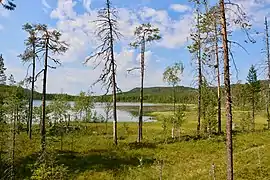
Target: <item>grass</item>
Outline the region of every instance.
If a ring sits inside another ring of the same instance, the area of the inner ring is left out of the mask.
[[[136,143],[137,131],[137,123],[118,123],[119,146],[113,145],[112,135],[112,124],[108,124],[108,133],[105,132],[105,124],[99,123],[84,123],[72,124],[75,126],[80,126],[80,130],[70,132],[64,135],[63,142],[63,148],[61,151],[59,138],[55,139],[50,137],[47,138],[47,150],[57,165],[63,164],[69,170],[67,179],[83,179],[102,180],[111,179],[124,180],[128,179],[137,180],[144,180],[159,179],[162,170],[162,179],[201,180],[212,179],[212,163],[215,167],[215,175],[216,179],[226,179],[226,160],[225,137],[219,136],[196,138],[195,134],[196,126],[196,111],[190,111],[186,113],[187,119],[182,129],[181,140],[173,140],[169,138],[170,130],[168,129],[167,144],[164,140],[164,134],[161,121],[153,123],[144,123],[143,131],[144,135],[142,144]],[[233,137],[234,143],[234,161],[235,179],[239,180],[260,179],[270,179],[270,131],[262,131],[266,119],[258,115],[256,123],[257,131],[250,133],[235,133]],[[34,132],[34,137],[30,142],[25,132],[17,135],[16,156],[16,169],[17,179],[30,179],[34,165],[39,156],[40,142],[38,128]],[[240,112],[234,112],[234,118],[237,123],[240,116]],[[171,112],[152,112],[153,115],[167,114]]]

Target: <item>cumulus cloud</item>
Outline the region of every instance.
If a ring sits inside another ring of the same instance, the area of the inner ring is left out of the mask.
[[[177,12],[184,12],[192,10],[191,9],[189,6],[181,4],[171,4],[170,6],[170,10],[171,9]]]

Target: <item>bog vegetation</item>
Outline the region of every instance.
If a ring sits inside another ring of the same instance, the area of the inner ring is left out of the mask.
[[[96,34],[99,44],[87,59],[85,63],[100,61],[103,70],[95,83],[101,83],[106,89],[106,95],[96,96],[89,92],[82,92],[77,96],[62,94],[46,94],[48,68],[56,70],[62,60],[56,58],[60,54],[64,54],[72,45],[62,41],[61,32],[48,28],[46,24],[36,24],[26,23],[21,29],[29,34],[25,41],[25,50],[19,56],[23,62],[27,64],[28,77],[18,82],[12,74],[7,78],[4,57],[0,55],[0,179],[37,179],[41,180],[54,179],[206,179],[270,179],[270,117],[269,112],[270,88],[270,65],[268,23],[265,18],[266,59],[268,79],[258,80],[257,66],[251,65],[245,83],[231,84],[231,62],[234,58],[231,44],[245,48],[239,42],[235,42],[232,29],[241,28],[247,38],[246,43],[256,43],[249,33],[252,28],[247,16],[238,4],[220,0],[214,5],[202,0],[193,0],[195,20],[190,34],[191,38],[188,48],[195,66],[198,87],[194,88],[181,86],[182,74],[185,69],[183,62],[179,60],[164,69],[163,80],[171,87],[162,87],[144,88],[145,69],[145,49],[161,39],[160,30],[148,22],[139,25],[134,31],[135,42],[129,44],[136,48],[140,48],[140,66],[128,70],[140,70],[141,87],[122,93],[117,83],[117,62],[115,55],[115,44],[123,37],[118,28],[117,13],[110,0],[106,0],[105,5],[98,13],[96,24]],[[138,124],[134,122],[118,122],[117,109],[128,111],[138,118]],[[96,102],[102,102],[104,106],[105,116],[98,115],[94,110]],[[14,1],[5,1],[5,3],[0,0],[1,5],[8,10],[17,10]],[[116,102],[140,102],[140,106],[117,106]],[[36,80],[42,77],[42,92],[35,92]],[[151,116],[156,122],[143,122],[143,115]],[[225,18],[231,10],[237,15],[233,20]],[[163,105],[144,106],[144,102],[163,103]],[[42,106],[34,106],[34,100],[42,100]],[[36,66],[38,60],[43,64],[41,68]],[[220,84],[223,73],[224,84]],[[218,83],[212,85],[213,80]]]

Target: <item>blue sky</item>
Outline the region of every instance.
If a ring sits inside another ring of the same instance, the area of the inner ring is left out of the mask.
[[[96,80],[102,67],[93,70],[90,62],[87,67],[83,65],[84,60],[95,46],[95,37],[93,33],[95,26],[91,21],[95,20],[97,9],[104,5],[104,0],[30,0],[26,1],[16,1],[17,9],[11,13],[1,8],[0,11],[0,40],[1,38],[0,48],[4,58],[7,69],[7,74],[13,74],[16,80],[20,80],[25,77],[27,65],[23,65],[17,57],[24,49],[24,41],[27,35],[22,29],[22,25],[27,22],[32,23],[43,23],[62,32],[64,38],[70,45],[69,51],[63,56],[59,57],[63,65],[55,70],[49,70],[48,92],[60,93],[61,91],[72,94],[78,94],[81,90],[87,91],[92,83]],[[117,74],[117,78],[120,88],[125,91],[139,86],[139,75],[137,71],[131,74],[126,73],[127,69],[139,65],[138,51],[132,49],[128,47],[128,43],[133,40],[133,31],[136,26],[143,22],[150,22],[161,30],[161,34],[163,38],[160,42],[147,46],[146,58],[147,58],[145,86],[149,87],[154,86],[163,86],[167,85],[162,81],[162,74],[165,68],[177,61],[183,61],[185,68],[181,84],[187,86],[196,86],[195,69],[195,65],[186,47],[193,17],[192,13],[193,9],[193,5],[187,1],[167,0],[168,1],[151,0],[138,0],[134,1],[120,0],[112,0],[113,5],[119,10],[119,24],[120,30],[124,37],[116,46],[116,58],[119,65]],[[263,36],[264,30],[264,16],[268,16],[270,0],[266,0],[261,4],[255,0],[236,0],[250,17],[255,30],[259,32],[259,35],[254,36],[257,42],[256,44],[248,44],[244,43],[245,36],[236,26],[232,39],[244,45],[249,52],[249,55],[237,47],[233,49],[238,70],[238,80],[236,77],[236,71],[232,68],[232,82],[239,80],[245,81],[249,67],[254,63],[259,69],[260,78],[265,78],[265,74],[262,71],[261,65],[265,59],[261,50],[264,46]],[[99,84],[91,90],[98,94],[103,93]],[[41,91],[41,77],[37,85],[37,90]]]

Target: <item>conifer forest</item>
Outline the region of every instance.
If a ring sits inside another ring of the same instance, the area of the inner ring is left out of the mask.
[[[220,0],[153,1],[95,0],[37,0],[28,2],[16,0],[0,0],[0,180],[59,180],[78,179],[101,180],[225,180],[270,180],[270,78],[269,9],[270,1]]]

